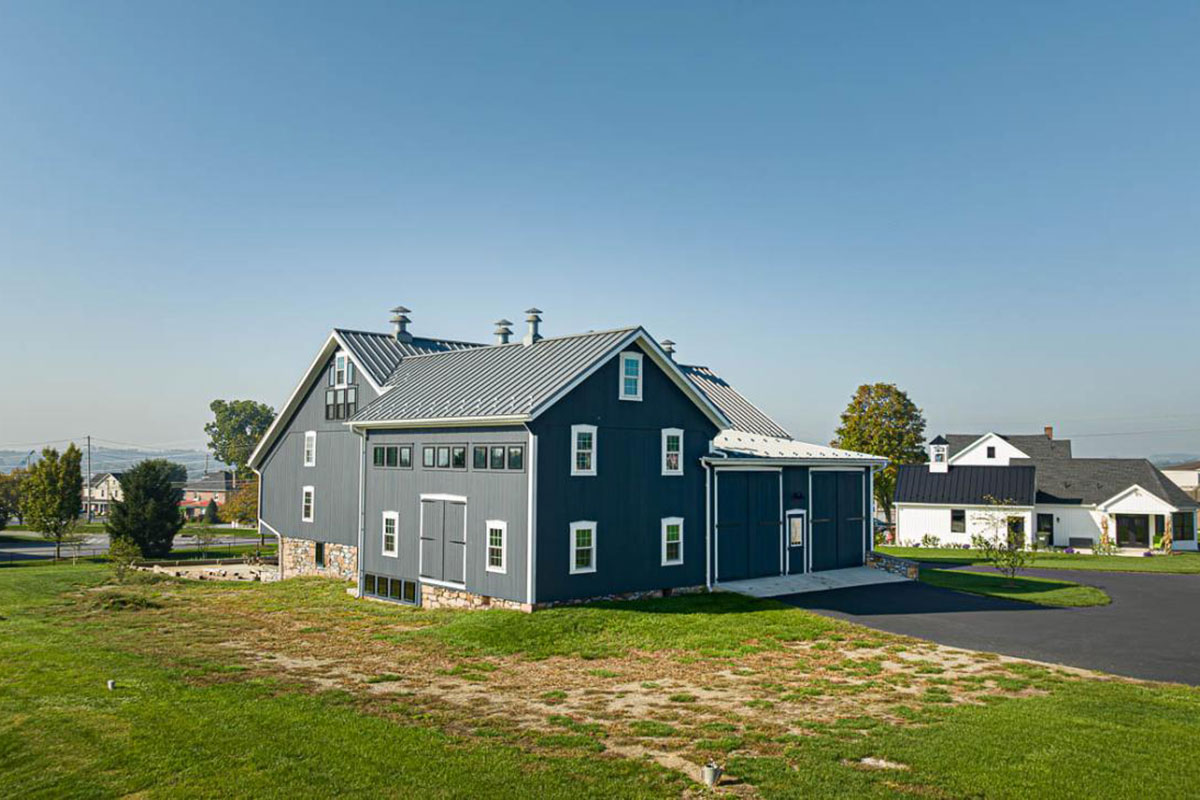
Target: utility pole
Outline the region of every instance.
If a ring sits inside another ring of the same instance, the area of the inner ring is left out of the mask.
[[[91,449],[91,436],[87,435],[87,482],[85,486],[87,518],[88,523],[93,522],[92,511],[92,472]]]

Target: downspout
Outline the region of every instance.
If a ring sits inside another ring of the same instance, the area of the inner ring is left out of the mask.
[[[264,484],[263,480],[263,476],[260,470],[252,467],[252,471],[258,476],[257,499],[257,511],[256,515],[257,523],[257,528],[261,539],[264,524],[275,536],[277,540],[277,565],[278,579],[283,580],[283,567],[284,559],[282,538],[278,532],[265,523],[262,517],[263,509],[262,505]]]
[[[702,458],[701,463],[705,471],[705,578],[707,591],[712,592],[711,547],[711,474],[709,462]]]
[[[364,549],[365,541],[365,475],[367,431],[350,427],[360,436],[359,481],[359,498],[356,565],[356,577],[357,595],[360,599],[363,594],[365,567]]]

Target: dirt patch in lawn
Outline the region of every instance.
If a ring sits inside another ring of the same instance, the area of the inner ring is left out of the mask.
[[[618,655],[596,658],[561,656],[533,659],[520,655],[479,656],[421,634],[452,616],[368,608],[363,604],[311,602],[301,589],[290,589],[286,602],[262,587],[191,584],[186,587],[143,587],[148,603],[109,632],[131,649],[147,651],[190,668],[190,681],[263,678],[306,691],[341,691],[358,700],[363,712],[421,721],[457,735],[507,741],[536,750],[604,753],[629,758],[648,758],[699,781],[701,765],[712,759],[724,763],[733,756],[777,756],[800,737],[861,736],[880,726],[923,724],[936,709],[1041,693],[1059,682],[1098,677],[1093,673],[951,648],[849,626],[803,641],[779,641],[771,647],[733,656],[674,649],[630,649]],[[156,605],[155,595],[173,591],[180,596]],[[97,616],[93,605],[80,603],[79,612]],[[730,790],[751,792],[731,781]]]

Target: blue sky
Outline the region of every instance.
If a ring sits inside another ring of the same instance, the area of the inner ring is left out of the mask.
[[[1193,3],[441,3],[60,3],[44,0],[0,4],[0,305],[4,312],[9,390],[0,393],[0,446],[88,434],[141,444],[200,444],[212,397],[250,397],[280,405],[333,325],[385,330],[388,307],[410,306],[418,334],[486,339],[494,320],[538,304],[550,335],[641,322],[657,337],[677,340],[681,360],[711,365],[800,437],[827,441],[852,390],[862,381],[896,381],[924,408],[932,431],[1034,431],[1051,422],[1084,456],[1200,452],[1196,322],[1200,299],[1200,5]]]

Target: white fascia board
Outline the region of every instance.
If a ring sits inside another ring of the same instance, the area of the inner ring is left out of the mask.
[[[1133,484],[1107,500],[1097,504],[1096,508],[1102,511],[1107,511],[1107,509],[1119,502],[1127,496],[1136,492],[1141,491],[1153,498],[1154,501],[1169,508],[1172,513],[1179,510],[1176,506],[1138,484]]]
[[[1031,458],[1013,444],[995,432],[988,432],[976,440],[965,447],[958,453],[948,459],[948,464],[953,464],[966,454],[974,450],[991,438],[996,438],[1022,455],[1019,456],[1026,459]]]
[[[636,343],[693,402],[719,429],[732,428],[732,424],[685,376],[674,361],[669,358],[643,328],[639,327],[630,333],[593,362],[590,366],[557,392],[539,404],[529,416],[531,422],[594,374],[604,365],[632,344]]]
[[[262,456],[273,443],[281,428],[288,424],[302,397],[315,384],[315,373],[322,372],[324,363],[336,350],[341,340],[335,333],[331,333],[278,414],[250,456],[247,464],[253,469],[260,465]]]
[[[432,418],[396,420],[363,421],[359,422],[349,421],[343,423],[353,430],[422,428],[441,427],[498,426],[514,426],[523,424],[531,418],[527,415],[508,415],[506,416]]]

